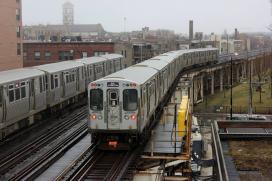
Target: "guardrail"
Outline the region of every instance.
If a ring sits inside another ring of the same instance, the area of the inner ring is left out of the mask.
[[[194,109],[194,113],[230,113],[230,106],[227,106],[215,105],[213,106],[208,106],[203,108],[201,105],[201,107],[195,106]],[[272,114],[272,107],[259,107],[253,106],[252,109],[252,113],[255,114]],[[242,114],[247,114],[248,112],[248,107],[246,106],[232,106],[233,113]]]
[[[212,137],[213,145],[212,143],[213,152],[215,156],[216,160],[215,168],[216,180],[221,181],[229,181],[227,170],[225,162],[222,148],[220,138],[218,132],[218,126],[216,122],[215,122],[211,124],[212,132]]]

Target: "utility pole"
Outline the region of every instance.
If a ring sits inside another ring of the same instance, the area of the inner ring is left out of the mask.
[[[231,93],[230,98],[230,117],[232,121],[232,115],[233,111],[232,108],[232,102],[233,104],[232,99],[232,91],[233,81],[232,70],[233,72],[232,67],[233,64],[232,57],[231,55],[231,90],[230,95]]]
[[[252,113],[252,106],[253,108],[252,101],[252,67],[251,63],[253,62],[249,61],[249,115],[253,114]],[[248,58],[247,56],[247,60],[248,62]]]
[[[229,37],[227,33],[227,54],[229,54],[229,42],[228,44],[229,41]]]
[[[271,86],[270,84],[271,88],[270,86],[271,92],[271,99],[272,97],[272,58],[271,60],[272,54],[272,49],[271,47],[270,54],[270,58],[269,56],[270,60],[270,82]],[[272,3],[272,0],[271,1]]]
[[[126,17],[124,17],[124,33],[126,33]]]
[[[142,55],[143,51],[142,53],[143,49],[142,51],[143,45],[144,44],[140,44],[140,49],[141,47],[140,51],[141,49],[141,59],[140,57],[141,61],[142,63]]]
[[[272,97],[272,66],[270,66],[270,82],[271,86],[270,84],[271,88],[271,99]]]

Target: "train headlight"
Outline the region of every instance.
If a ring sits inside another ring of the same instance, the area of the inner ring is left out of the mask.
[[[137,116],[134,114],[130,116],[131,120],[135,120],[136,121],[137,120]]]
[[[102,120],[102,116],[98,116],[98,120]]]
[[[93,113],[90,117],[91,120],[96,120],[97,116],[94,114]]]
[[[124,117],[125,120],[128,120],[129,118],[128,114],[127,116],[126,114]]]

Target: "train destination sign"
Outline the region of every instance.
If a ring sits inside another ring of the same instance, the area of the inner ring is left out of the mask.
[[[107,82],[107,87],[119,87],[119,83],[117,82]]]

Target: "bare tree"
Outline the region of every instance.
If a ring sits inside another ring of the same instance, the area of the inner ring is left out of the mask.
[[[264,76],[265,78],[266,72],[263,68],[263,64],[265,61],[265,55],[264,53],[262,58],[257,58],[257,60],[255,62],[255,72],[257,76],[258,80],[257,81],[257,87],[256,91],[260,92],[259,93],[259,102],[262,103],[262,83]]]

